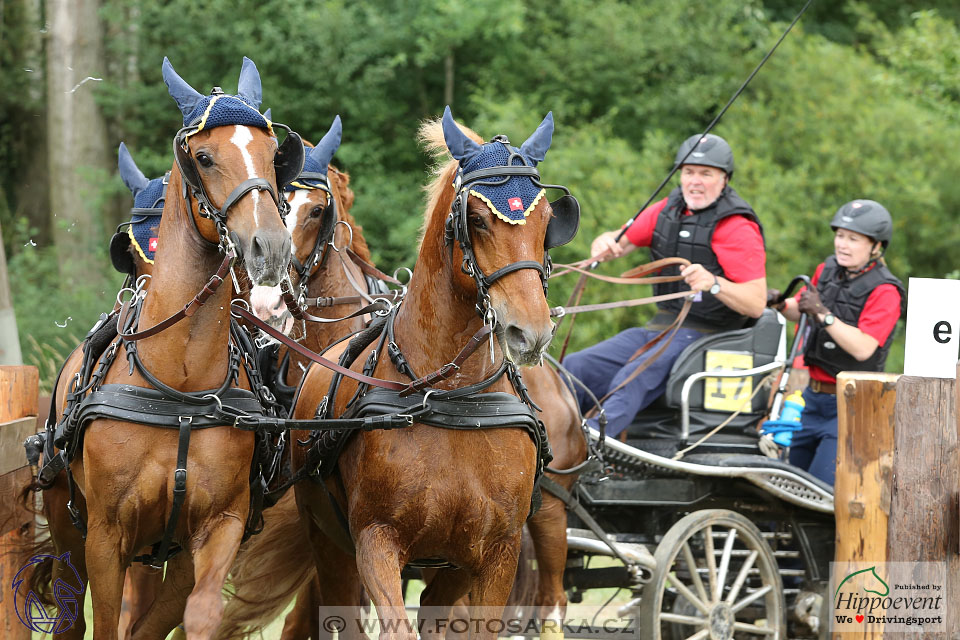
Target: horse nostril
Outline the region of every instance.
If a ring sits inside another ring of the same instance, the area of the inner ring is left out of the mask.
[[[264,256],[267,252],[267,244],[265,240],[258,235],[255,235],[253,239],[252,248],[252,253],[254,257]]]
[[[507,342],[512,352],[517,353],[524,353],[530,350],[535,341],[531,340],[526,331],[518,326],[510,324],[505,330]]]

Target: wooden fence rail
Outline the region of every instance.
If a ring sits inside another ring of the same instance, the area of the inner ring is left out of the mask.
[[[25,438],[36,432],[38,407],[38,370],[33,366],[0,366],[0,637],[11,640],[31,640],[31,631],[21,623],[16,614],[11,586],[13,578],[28,559],[22,552],[24,542],[29,542],[34,534],[32,515],[17,506],[17,494],[31,479],[31,469],[27,465],[22,444]]]

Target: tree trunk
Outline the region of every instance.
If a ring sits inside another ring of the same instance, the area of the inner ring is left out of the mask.
[[[99,275],[97,266],[105,253],[107,229],[99,212],[103,205],[101,186],[112,165],[107,147],[104,120],[94,98],[105,71],[98,0],[48,0],[47,15],[49,25],[47,57],[48,103],[48,137],[51,219],[54,241],[61,256],[60,271],[63,284],[89,283]]]
[[[2,229],[0,227],[0,365],[22,365],[22,359],[15,316],[11,298],[6,265],[6,260],[3,242]]]

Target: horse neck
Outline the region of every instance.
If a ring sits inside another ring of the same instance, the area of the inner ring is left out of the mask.
[[[483,324],[476,310],[476,292],[455,287],[448,246],[443,243],[446,207],[439,203],[428,224],[408,290],[394,322],[394,338],[417,375],[425,375],[452,361]],[[466,362],[456,376],[437,386],[442,388],[460,386],[482,380],[497,370],[503,359],[499,346],[494,339],[494,362],[489,356],[489,348],[484,344]],[[458,265],[457,251],[452,262]]]
[[[352,260],[347,257],[344,251],[337,253],[327,246],[325,259],[320,267],[309,277],[306,290],[307,297],[338,297],[359,295],[344,270],[349,270],[351,277],[361,288],[365,288],[365,280],[362,272]],[[314,352],[318,352],[344,337],[362,328],[363,318],[352,318],[347,320],[331,323],[306,322],[306,330],[302,344]],[[346,315],[361,308],[366,302],[360,302],[324,308],[312,312],[321,317],[338,317]],[[297,364],[307,365],[309,361],[295,352],[291,352],[291,364],[287,372],[287,384],[296,384],[302,376],[303,371]],[[349,234],[340,224],[335,234],[335,242],[338,247],[349,239]],[[359,233],[354,227],[354,236],[355,242]]]
[[[233,283],[229,273],[213,296],[191,316],[138,344],[138,350],[145,367],[166,384],[185,391],[203,390],[218,387],[227,373],[230,317],[229,306]],[[199,235],[191,218],[190,210],[180,195],[180,183],[177,175],[172,176],[158,234],[159,242],[152,276],[138,325],[141,330],[151,327],[182,309],[203,287],[220,266],[223,256]]]

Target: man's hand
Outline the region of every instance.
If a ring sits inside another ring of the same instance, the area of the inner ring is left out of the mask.
[[[802,293],[799,300],[798,309],[801,313],[805,313],[816,319],[817,315],[823,313],[825,315],[828,311],[821,301],[819,294],[815,289],[807,288]]]
[[[699,264],[692,264],[685,267],[681,272],[687,285],[694,291],[708,291],[714,284],[717,281],[715,275]]]
[[[591,258],[599,261],[603,261],[619,257],[625,253],[624,249],[616,240],[619,231],[609,231],[601,234],[594,240],[591,246]]]
[[[769,307],[778,307],[783,303],[780,299],[782,294],[779,290],[772,288],[767,289],[766,306]]]

